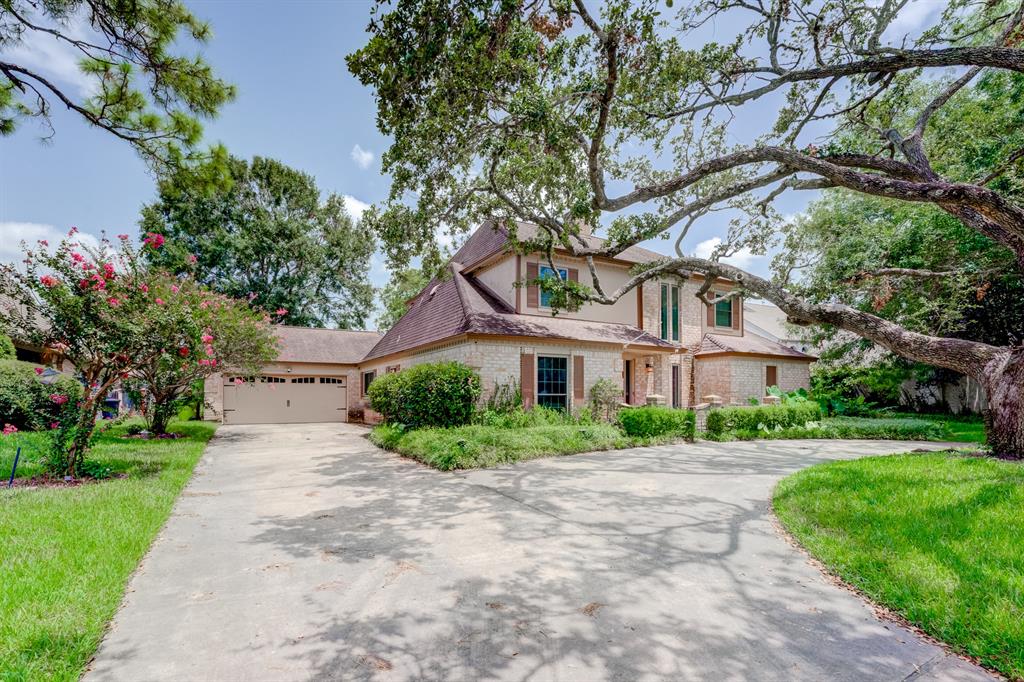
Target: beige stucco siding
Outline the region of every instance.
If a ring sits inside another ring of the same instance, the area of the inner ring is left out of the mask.
[[[583,305],[577,312],[560,311],[558,315],[566,318],[615,323],[636,326],[638,321],[637,296],[635,292],[631,291],[611,305],[591,303]],[[629,279],[629,267],[622,265],[600,262],[596,266],[601,286],[605,292],[613,292]],[[579,283],[593,287],[593,280],[585,260],[565,257],[554,258],[556,267],[579,270]],[[528,306],[525,288],[521,293],[521,313],[527,314],[551,315],[550,308]],[[534,262],[541,266],[547,266],[547,261],[534,256],[521,258],[519,280],[526,281],[526,271],[527,263]],[[512,261],[514,270],[515,256],[507,258]]]

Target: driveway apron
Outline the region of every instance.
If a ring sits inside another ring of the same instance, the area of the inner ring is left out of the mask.
[[[923,445],[891,442],[782,441],[664,446],[546,459],[485,471],[441,473],[373,447],[362,427],[345,424],[222,426],[133,581],[85,680],[567,680],[986,680],[989,675],[894,623],[881,620],[858,597],[830,583],[775,527],[768,507],[772,488],[784,475],[819,461],[901,451]]]

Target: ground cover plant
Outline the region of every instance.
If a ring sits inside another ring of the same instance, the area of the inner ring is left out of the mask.
[[[528,411],[520,408],[505,410],[483,409],[476,414],[472,423],[464,426],[411,429],[398,422],[376,426],[369,438],[379,446],[416,459],[441,470],[480,468],[543,457],[666,443],[693,437],[695,420],[693,412],[663,407],[646,407],[623,409],[615,423],[595,419],[590,408],[571,414],[538,406]]]
[[[172,423],[171,430],[184,434],[184,438],[144,440],[125,438],[127,425],[98,431],[88,461],[109,472],[110,480],[67,487],[6,488],[16,439],[25,446],[27,459],[19,468],[19,478],[42,473],[42,466],[31,451],[45,446],[43,433],[21,433],[0,438],[0,473],[4,473],[0,494],[0,537],[4,538],[0,559],[0,678],[15,680],[77,680],[101,639],[105,628],[120,603],[127,581],[169,514],[172,506],[189,477],[215,427],[207,422]]]
[[[1019,541],[1024,531],[1020,511],[1024,506],[1024,467],[1019,463],[941,453],[927,453],[865,458],[817,465],[791,475],[779,484],[774,495],[774,509],[787,530],[829,569],[875,601],[895,611],[926,632],[1013,679],[1024,679],[1024,545]]]

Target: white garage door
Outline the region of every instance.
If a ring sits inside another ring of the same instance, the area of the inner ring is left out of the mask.
[[[259,376],[246,378],[230,376],[225,378],[224,389],[224,421],[228,424],[347,422],[347,390],[345,377],[304,376],[300,377]]]

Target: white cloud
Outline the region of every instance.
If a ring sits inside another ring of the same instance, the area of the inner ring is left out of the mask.
[[[30,248],[36,247],[39,240],[46,240],[52,248],[67,236],[67,232],[48,224],[27,222],[0,221],[0,262],[7,263],[20,263],[24,257],[24,253],[21,243],[25,242]],[[76,236],[75,241],[88,247],[97,248],[100,241],[93,235],[79,232]]]
[[[371,205],[350,195],[342,195],[345,205],[346,210],[351,216],[357,220],[360,220],[365,212]]]
[[[721,258],[721,262],[741,268],[745,269],[749,269],[750,265],[762,257],[751,252],[749,248],[743,247],[733,255]],[[722,240],[720,237],[715,237],[698,243],[695,249],[694,255],[700,258],[709,258],[717,247],[721,246]]]
[[[360,168],[367,169],[373,161],[375,156],[373,152],[369,150],[365,150],[358,144],[356,144],[351,151],[351,158]]]
[[[78,63],[85,55],[69,44],[44,31],[29,31],[25,32],[22,41],[4,50],[9,62],[15,62],[28,69],[49,77],[63,85],[74,87],[83,98],[94,95],[99,89],[98,79],[80,71]],[[88,40],[94,36],[83,16],[75,15],[66,24],[59,27],[62,33],[75,39]],[[35,17],[43,26],[47,24]]]

